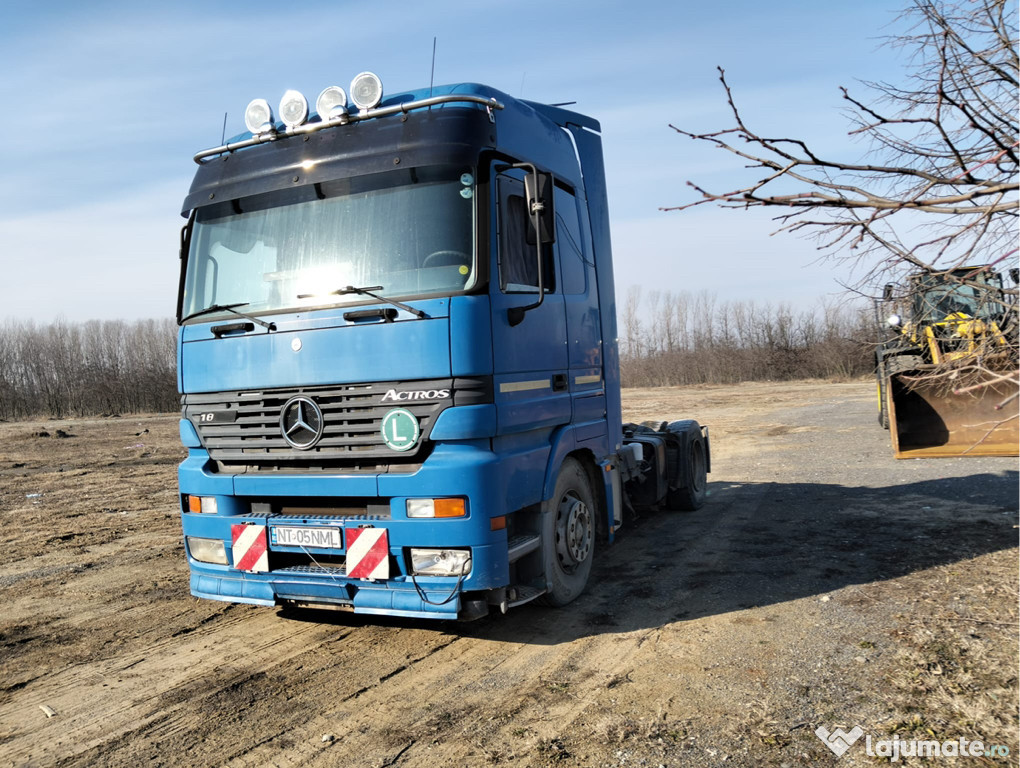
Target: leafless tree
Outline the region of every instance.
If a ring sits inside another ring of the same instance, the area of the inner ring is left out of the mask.
[[[0,419],[14,419],[40,415],[61,417],[133,412],[171,412],[177,409],[175,340],[177,327],[173,319],[133,321],[92,321],[77,323],[59,319],[45,326],[11,320],[0,323]]]
[[[642,308],[640,289],[630,290],[624,311],[624,342],[620,361],[625,386],[679,386],[712,383],[735,383],[754,380],[845,379],[866,374],[870,371],[871,350],[862,340],[870,334],[866,325],[870,313],[849,304],[830,302],[813,311],[804,311],[795,317],[789,306],[738,302],[719,302],[712,293],[650,292],[648,304]]]
[[[828,258],[853,261],[865,276],[854,288],[877,296],[882,282],[902,282],[907,274],[926,273],[981,292],[981,301],[995,306],[1011,352],[1004,356],[1000,336],[996,355],[972,357],[963,367],[979,368],[985,381],[1017,382],[1017,286],[1007,279],[1004,291],[990,289],[975,271],[960,271],[963,266],[1003,271],[1016,264],[1018,209],[1018,95],[1017,6],[1015,0],[913,0],[900,19],[905,31],[886,41],[908,55],[905,81],[900,85],[883,82],[863,83],[870,96],[864,100],[841,88],[851,123],[850,135],[864,139],[870,151],[863,161],[826,157],[814,151],[806,141],[791,137],[771,138],[758,132],[739,109],[724,70],[718,70],[733,122],[730,128],[699,134],[671,126],[680,134],[742,157],[755,173],[746,185],[728,192],[712,191],[688,181],[699,197],[695,201],[662,210],[682,210],[710,203],[733,208],[776,208],[779,231],[812,235]]]

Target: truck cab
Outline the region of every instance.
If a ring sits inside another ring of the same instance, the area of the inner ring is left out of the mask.
[[[178,385],[182,395],[181,439],[189,454],[178,470],[192,593],[199,597],[257,604],[327,607],[387,615],[470,619],[540,597],[554,605],[566,604],[585,588],[595,548],[611,541],[622,520],[627,488],[667,472],[666,443],[674,454],[672,488],[704,486],[708,434],[700,427],[624,434],[621,418],[614,290],[599,124],[583,114],[515,99],[486,86],[462,83],[384,97],[379,79],[352,85],[353,107],[341,88],[326,89],[312,115],[300,94],[286,93],[277,122],[263,100],[248,106],[249,133],[195,156],[200,166],[184,204],[179,301]],[[699,444],[701,476],[687,456]]]

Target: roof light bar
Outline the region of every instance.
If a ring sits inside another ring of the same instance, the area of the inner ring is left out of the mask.
[[[324,115],[320,109],[320,121],[308,123],[306,116],[301,123],[284,131],[277,131],[274,126],[272,110],[264,99],[256,99],[249,104],[245,112],[245,123],[253,137],[197,152],[193,158],[196,163],[203,164],[213,157],[294,135],[312,133],[337,125],[407,113],[411,111],[448,103],[476,104],[484,107],[488,112],[490,121],[494,121],[493,110],[504,110],[504,105],[496,98],[470,94],[446,94],[378,108],[363,108],[360,113],[350,114],[338,103]],[[381,86],[379,93],[381,99]]]

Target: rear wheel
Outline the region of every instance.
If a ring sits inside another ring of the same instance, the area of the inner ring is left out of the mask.
[[[683,426],[682,430],[685,435],[686,454],[682,459],[685,463],[685,473],[686,487],[668,490],[666,502],[670,509],[685,511],[693,511],[701,508],[707,499],[707,468],[708,464],[705,440],[700,427],[694,421],[690,421]]]
[[[554,492],[543,519],[543,555],[547,588],[547,592],[543,599],[546,604],[557,607],[565,605],[580,595],[586,586],[593,562],[596,528],[596,507],[588,476],[580,462],[568,456],[561,467]]]

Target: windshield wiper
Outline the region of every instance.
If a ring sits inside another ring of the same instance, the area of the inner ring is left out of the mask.
[[[419,309],[414,308],[398,301],[372,292],[384,289],[383,286],[356,287],[352,286],[347,286],[330,293],[326,295],[336,295],[340,296],[354,294],[365,295],[380,301],[387,303],[404,310],[412,314],[421,319],[426,317],[426,313]],[[297,296],[298,299],[312,298],[318,294],[302,294]]]
[[[236,307],[246,306],[250,303],[248,301],[224,305],[216,304],[188,315],[181,320],[182,323],[190,319],[215,312],[224,311],[246,318],[263,327],[270,331],[276,330],[276,324],[271,322],[267,322],[259,318],[247,313],[237,311]]]

